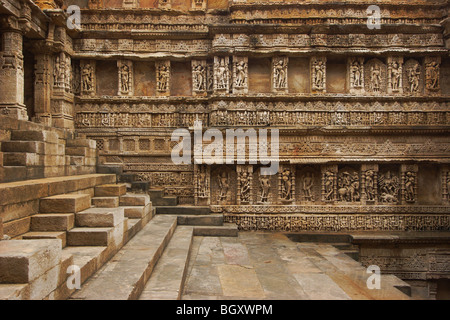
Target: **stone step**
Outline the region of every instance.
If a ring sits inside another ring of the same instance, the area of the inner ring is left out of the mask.
[[[74,213],[90,208],[91,204],[91,197],[87,194],[61,194],[40,199],[39,203],[40,213]]]
[[[144,289],[138,300],[180,300],[186,277],[187,268],[190,255],[193,238],[193,227],[185,226],[178,226],[174,233],[172,238],[163,253],[144,288]]]
[[[45,147],[44,142],[34,141],[6,141],[1,143],[1,151],[6,152],[23,152],[40,154],[44,154],[45,152]]]
[[[31,221],[30,230],[33,231],[67,231],[73,228],[75,224],[75,215],[72,213],[67,214],[65,213],[58,214],[54,213],[48,214],[36,214],[31,217]]]
[[[175,206],[179,203],[176,196],[164,196],[164,194],[163,190],[160,190],[155,189],[151,190],[148,190],[148,194],[150,195],[150,198],[154,206]]]
[[[12,182],[16,181],[25,180],[28,178],[33,178],[28,175],[28,171],[26,167],[24,166],[5,166],[0,168],[0,177],[3,177],[2,182]]]
[[[237,237],[238,235],[238,229],[237,225],[229,223],[226,223],[222,226],[194,226],[194,236],[202,236],[223,237]]]
[[[121,206],[123,207],[125,216],[129,218],[142,218],[148,215],[152,210],[152,206],[153,205],[149,204],[145,206]]]
[[[67,241],[66,231],[32,231],[26,233],[21,236],[23,240],[28,240],[49,239],[57,239],[61,240],[62,248],[66,247]]]
[[[171,238],[176,228],[176,217],[160,215],[153,219],[139,232],[93,277],[87,281],[85,285],[70,298],[72,299],[101,300],[134,300],[139,297],[155,266],[161,255]]]
[[[222,226],[223,224],[223,215],[221,214],[211,214],[207,215],[178,215],[178,225],[204,226]]]
[[[79,227],[71,229],[67,233],[67,246],[107,246],[111,243],[112,239],[112,235],[113,227],[100,227],[96,228],[88,227]]]
[[[91,200],[92,205],[99,208],[114,208],[119,206],[119,197],[92,197]]]
[[[297,232],[295,233],[286,233],[286,236],[291,240],[295,242],[308,242],[329,243],[346,243],[351,244],[351,236],[347,234],[326,233],[302,232]]]
[[[43,131],[25,130],[12,130],[11,133],[11,140],[28,141],[37,141],[54,143],[55,144],[59,142],[59,138],[57,134],[53,132],[42,130]]]
[[[128,193],[119,197],[119,205],[122,206],[145,206],[151,203],[149,195],[145,194],[140,194]]]
[[[185,215],[206,215],[210,213],[210,207],[190,206],[157,206],[156,209],[156,213],[159,214],[166,214]]]
[[[35,153],[19,152],[4,152],[3,155],[3,165],[6,166],[43,166],[44,164],[44,157]]]
[[[77,227],[114,227],[123,222],[124,220],[124,210],[121,206],[117,208],[90,208],[86,210],[79,212],[75,214],[75,223]]]
[[[125,195],[127,190],[126,189],[126,185],[124,184],[106,184],[104,185],[96,186],[94,189],[95,197],[101,197],[120,196]]]
[[[81,284],[88,280],[105,262],[105,257],[108,250],[105,246],[69,246],[65,248],[62,251],[73,256],[73,264],[80,268]]]

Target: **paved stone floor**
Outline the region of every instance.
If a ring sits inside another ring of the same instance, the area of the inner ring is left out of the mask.
[[[398,295],[395,288],[382,292],[378,290],[368,290],[365,284],[368,277],[359,263],[353,260],[330,245],[313,243],[297,243],[290,240],[282,233],[240,232],[238,238],[228,237],[194,237],[188,272],[182,299],[187,300],[227,299],[252,300],[268,299],[273,300],[294,300],[312,299],[316,300],[383,299],[403,299],[403,294]]]

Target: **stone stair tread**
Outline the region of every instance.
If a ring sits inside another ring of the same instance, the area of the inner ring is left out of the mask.
[[[68,231],[74,227],[75,219],[75,215],[72,213],[46,213],[44,214],[36,214],[31,217],[31,225],[30,227],[31,231]]]
[[[223,215],[221,214],[209,214],[207,215],[178,215],[178,225],[189,225],[202,226],[200,225],[207,226],[222,226],[223,224]]]
[[[64,231],[31,231],[26,233],[25,233],[21,236],[23,240],[28,240],[49,239],[60,239],[62,243],[62,245],[63,249],[66,245],[66,232]]]
[[[206,206],[181,206],[177,205],[179,206],[157,206],[156,209],[157,214],[168,214],[187,215],[205,215],[210,213],[210,207]]]
[[[101,265],[102,255],[107,251],[107,247],[101,246],[77,246],[73,247],[69,246],[63,249],[63,253],[71,254],[73,257],[73,264],[80,268],[81,279],[81,283],[83,283],[95,273],[99,269]]]
[[[90,208],[75,214],[75,222],[78,227],[87,227],[91,228],[102,227],[115,227],[124,220],[124,209],[120,207],[116,208]]]
[[[142,293],[138,300],[180,300],[186,276],[187,266],[189,259],[193,236],[193,227],[185,226],[178,226],[164,252],[155,267]]]
[[[111,233],[114,228],[112,227],[77,227],[72,229],[67,232],[67,242],[69,246],[108,246],[111,240]]]
[[[176,227],[176,217],[166,216],[161,215],[154,218],[123,247],[103,268],[93,279],[88,281],[81,289],[72,296],[73,299],[98,300],[118,300],[137,299],[142,291],[143,288],[172,235]]]
[[[194,226],[194,235],[197,236],[204,236],[225,237],[237,237],[238,235],[238,226],[232,223],[224,223],[223,225],[219,226]]]
[[[99,208],[114,208],[119,206],[119,197],[117,196],[113,196],[107,197],[109,196],[105,196],[101,197],[92,197],[91,200],[92,205]]]

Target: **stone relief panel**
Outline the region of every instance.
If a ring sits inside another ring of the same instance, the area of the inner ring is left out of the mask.
[[[364,80],[365,80],[364,73],[364,57],[353,57],[348,59],[348,65],[347,69],[348,79],[348,83],[349,93],[354,94],[364,94],[364,87],[365,89]]]
[[[403,164],[405,165],[401,165],[401,196],[404,203],[410,204],[414,204],[417,200],[417,179],[418,165],[409,165]]]
[[[387,78],[388,83],[388,87],[387,94],[403,94],[403,57],[388,57],[387,62],[388,80]]]
[[[224,167],[211,168],[211,204],[228,205],[235,204],[237,200],[237,176],[236,171],[232,169],[228,166],[222,166]]]
[[[210,186],[211,176],[210,172],[211,167],[206,165],[196,165],[194,170],[195,188],[195,204],[200,206],[205,205],[210,205],[210,196],[211,190]]]
[[[228,94],[230,91],[230,57],[220,57],[216,56],[214,59],[214,92],[221,94]]]
[[[208,89],[208,75],[207,60],[192,60],[191,64],[192,66],[192,90],[194,96],[206,96]]]
[[[321,167],[321,186],[322,184],[321,193],[323,202],[334,202],[337,198],[338,185],[337,184],[338,169],[337,165],[325,165]]]
[[[424,76],[421,63],[414,59],[410,59],[405,62],[403,70],[403,80],[404,88],[403,90],[404,94],[416,95],[423,93],[424,87]]]
[[[81,95],[84,96],[91,96],[95,95],[96,91],[96,85],[95,60],[81,60],[80,62],[81,84]]]
[[[169,96],[170,94],[171,67],[170,62],[171,61],[168,60],[164,61],[156,61],[155,65],[156,67],[156,88],[157,96]]]
[[[337,185],[337,201],[342,202],[359,202],[361,198],[361,193],[360,189],[361,185],[359,171],[354,168],[349,166],[345,166],[340,168],[338,172]]]
[[[295,202],[295,166],[289,165],[283,165],[280,169],[278,173],[279,187],[279,194],[278,192],[279,203],[284,204],[290,204]]]
[[[379,200],[380,204],[396,204],[400,203],[399,194],[401,187],[401,182],[399,173],[399,169],[392,166],[380,166],[380,170],[378,180],[378,192]]]
[[[236,165],[237,179],[237,205],[245,205],[252,204],[253,192],[253,187],[252,189],[253,183],[252,181],[253,177],[253,165]]]
[[[440,70],[441,58],[439,57],[425,57],[425,83],[426,93],[435,94],[440,92]]]
[[[233,56],[233,77],[232,90],[233,94],[244,94],[248,93],[248,57]]]
[[[301,202],[312,203],[320,203],[321,199],[321,178],[320,169],[315,166],[302,166],[296,168],[296,179],[297,183],[296,188],[297,199],[297,203]]]

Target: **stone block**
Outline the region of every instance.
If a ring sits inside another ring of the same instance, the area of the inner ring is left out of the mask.
[[[66,147],[65,152],[66,155],[77,156],[86,156],[87,152],[88,149],[85,147]]]
[[[124,221],[124,209],[120,207],[121,208],[91,208],[81,212],[75,213],[75,222],[78,227],[113,227]]]
[[[8,182],[24,180],[27,178],[27,172],[26,167],[22,166],[5,166],[7,167],[3,167],[4,172],[4,176],[3,180],[4,182]]]
[[[3,153],[3,165],[6,166],[40,166],[44,165],[44,157],[40,155],[34,153],[18,152],[7,152]]]
[[[58,143],[59,138],[57,134],[55,132],[45,131],[22,130],[21,130],[15,130],[11,131],[11,140],[32,141],[37,141],[54,143]]]
[[[124,211],[124,215],[128,218],[142,218],[146,216],[150,213],[152,207],[151,204],[146,205],[148,206],[123,206]]]
[[[115,196],[121,196],[126,194],[126,184],[106,184],[104,185],[96,186],[95,189],[95,195],[96,197]]]
[[[92,205],[99,208],[114,208],[119,206],[119,197],[93,197],[92,200]]]
[[[50,240],[18,240],[0,241],[0,283],[28,283],[38,278],[46,272],[60,263],[62,246],[60,240],[48,239]]]
[[[38,214],[31,217],[31,231],[65,231],[69,230],[73,228],[75,224],[75,215],[70,213],[68,214],[58,214],[52,213],[54,214]]]
[[[122,195],[120,198],[120,202],[119,202],[121,206],[146,206],[146,205],[150,204],[150,198],[148,195],[142,194],[133,194],[129,193],[129,194]]]
[[[66,146],[69,147],[84,147],[92,149],[95,149],[96,147],[96,141],[91,139],[84,139],[79,138],[75,139],[70,139],[66,141]]]
[[[75,228],[67,232],[67,245],[72,246],[108,246],[111,240],[111,232],[113,228],[109,227],[110,228],[91,228],[82,227],[78,228]]]
[[[15,220],[5,223],[4,224],[4,234],[5,234],[12,238],[16,237],[29,231],[31,218],[30,217],[26,217],[24,218]]]
[[[33,153],[44,154],[44,150],[45,150],[43,142],[31,141],[5,141],[7,142],[2,142],[1,149],[1,151],[6,152],[24,152]]]
[[[66,245],[66,232],[62,231],[56,231],[46,232],[44,231],[40,232],[36,232],[32,231],[34,232],[28,232],[22,235],[22,239],[27,240],[49,239],[54,239],[61,240],[62,247],[63,249]]]
[[[85,194],[62,194],[40,199],[40,213],[75,213],[87,209],[91,206],[91,199],[89,195]]]

